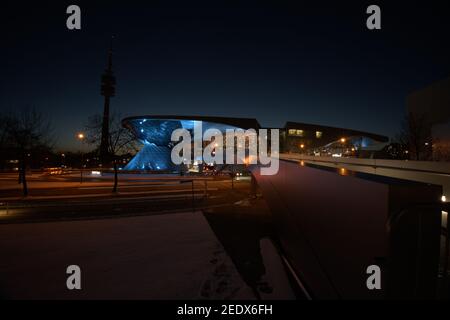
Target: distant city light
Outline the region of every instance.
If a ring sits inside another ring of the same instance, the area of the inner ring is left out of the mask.
[[[345,143],[346,141],[346,139],[345,138],[341,138],[340,141],[341,143]]]
[[[82,133],[78,133],[77,137],[79,138],[77,139],[83,140],[85,137],[86,136]]]

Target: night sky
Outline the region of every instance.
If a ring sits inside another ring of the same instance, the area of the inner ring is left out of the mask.
[[[110,36],[115,34],[113,66],[117,80],[117,96],[112,99],[111,106],[125,116],[152,114],[202,115],[257,118],[263,126],[282,126],[287,120],[350,128],[393,136],[397,133],[406,108],[405,99],[407,94],[450,75],[450,47],[449,40],[450,12],[443,7],[445,2],[421,1],[358,2],[340,1],[287,2],[279,1],[212,1],[205,2],[131,1],[37,1],[29,2],[7,1],[2,3],[1,31],[2,35],[0,109],[7,110],[32,106],[51,117],[60,149],[75,149],[78,145],[74,135],[83,128],[89,116],[103,111],[103,98],[100,94],[100,77],[105,67]],[[66,7],[71,4],[80,5],[82,12],[82,28],[79,32],[66,29]],[[382,30],[371,31],[366,28],[366,7],[377,3],[382,9]]]

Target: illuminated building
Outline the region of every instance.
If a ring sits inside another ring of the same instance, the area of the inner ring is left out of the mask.
[[[217,117],[191,116],[149,116],[130,117],[122,120],[122,124],[131,131],[142,144],[142,148],[132,160],[126,165],[125,170],[176,171],[180,169],[171,162],[171,150],[175,143],[170,140],[173,130],[184,128],[192,132],[196,126],[202,125],[202,134],[209,129],[216,129],[224,133],[228,129],[253,129],[257,130],[262,128],[256,119]],[[349,150],[351,156],[359,149],[377,145],[383,145],[389,139],[383,136],[359,131],[300,123],[288,122],[280,131],[280,152],[300,152],[310,154],[319,152],[323,155],[332,155],[336,147],[342,149],[341,155],[345,156],[345,150]],[[203,159],[199,158],[193,161],[201,165]]]

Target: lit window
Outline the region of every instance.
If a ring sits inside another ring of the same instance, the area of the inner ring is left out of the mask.
[[[322,139],[323,134],[324,133],[320,131],[316,131],[316,138],[320,139],[321,137]]]
[[[295,136],[304,137],[304,130],[296,129],[289,129],[288,133],[290,134],[288,135]]]

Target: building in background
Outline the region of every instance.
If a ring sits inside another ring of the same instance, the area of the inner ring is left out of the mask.
[[[259,129],[261,125],[254,119],[215,117],[183,116],[142,116],[122,119],[122,124],[127,128],[132,131],[136,138],[142,143],[143,147],[139,152],[127,165],[124,169],[129,170],[171,171],[180,171],[179,166],[174,165],[171,160],[171,150],[175,143],[171,141],[171,135],[174,130],[183,128],[191,132],[191,136],[194,137],[194,129],[201,126],[202,130],[202,137],[206,130],[211,129],[218,129],[225,135],[226,129]],[[193,159],[193,166],[189,169],[201,172],[203,163],[201,158]],[[203,148],[209,143],[205,142]]]
[[[285,126],[282,130],[280,142],[282,152],[301,153],[306,155],[327,156],[349,156],[356,157],[360,155],[362,151],[366,151],[370,150],[377,151],[385,147],[389,140],[386,136],[348,129],[311,124],[292,122],[287,122]]]
[[[224,133],[229,129],[253,129],[258,130],[262,128],[256,119],[195,116],[149,116],[128,117],[122,120],[123,127],[130,129],[143,146],[136,156],[126,165],[125,170],[174,171],[180,171],[179,167],[174,165],[171,160],[171,150],[175,143],[171,141],[171,135],[174,130],[182,128],[189,130],[193,136],[194,127],[202,125],[202,134],[209,129],[217,129]],[[280,153],[301,153],[307,155],[325,156],[354,157],[358,156],[366,150],[380,150],[388,143],[388,138],[381,135],[347,129],[301,123],[287,122],[283,128],[278,128],[280,132]],[[203,163],[201,158],[193,160],[193,170],[202,170]],[[204,142],[203,147],[210,143]]]
[[[425,143],[429,143],[434,160],[450,160],[450,77],[434,83],[426,87],[411,94],[407,98],[407,111],[417,118],[424,117],[428,122],[431,127],[432,142],[422,142]]]

